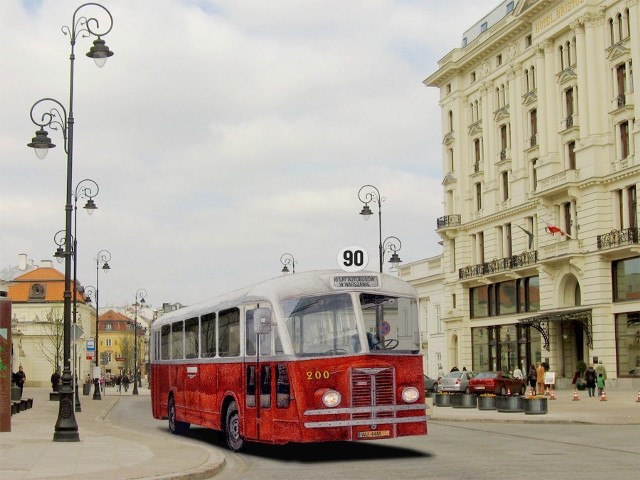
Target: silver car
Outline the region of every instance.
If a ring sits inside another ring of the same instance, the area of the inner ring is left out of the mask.
[[[448,373],[442,378],[438,389],[443,392],[465,393],[469,393],[469,380],[478,373],[470,371],[453,371]]]

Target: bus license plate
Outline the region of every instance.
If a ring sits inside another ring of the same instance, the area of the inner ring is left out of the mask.
[[[390,435],[390,430],[370,430],[368,431],[364,431],[358,432],[357,437],[360,438],[366,439],[373,438],[380,438],[389,437]]]

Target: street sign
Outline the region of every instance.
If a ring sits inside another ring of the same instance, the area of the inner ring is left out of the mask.
[[[93,356],[93,352],[95,352],[95,339],[91,338],[88,338],[86,342],[86,346],[87,354],[91,353]]]
[[[82,328],[77,325],[73,324],[75,325],[72,325],[72,339],[75,343],[77,341],[83,336],[84,332]]]
[[[355,272],[363,270],[367,266],[369,259],[368,254],[364,248],[357,246],[349,246],[340,250],[337,257],[338,266],[344,271],[349,272]]]

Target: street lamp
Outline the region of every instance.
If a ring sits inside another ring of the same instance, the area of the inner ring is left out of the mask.
[[[397,237],[391,236],[382,241],[381,212],[381,205],[387,198],[382,197],[378,189],[372,185],[363,185],[358,192],[358,198],[364,205],[360,213],[365,221],[368,221],[370,217],[373,213],[368,204],[375,201],[378,206],[379,242],[379,272],[383,273],[383,264],[385,251],[394,251],[389,261],[392,265],[392,270],[396,269],[401,260],[397,254],[401,247],[401,242]]]
[[[134,395],[139,395],[138,388],[138,357],[137,332],[138,328],[137,323],[137,308],[139,304],[144,304],[147,293],[145,289],[142,288],[137,290],[135,295],[134,312],[134,387],[132,393]]]
[[[38,158],[44,158],[48,149],[56,147],[48,137],[47,126],[53,130],[61,129],[64,140],[64,148],[67,155],[65,208],[65,242],[64,246],[65,274],[64,307],[63,311],[64,321],[64,363],[60,393],[59,410],[53,438],[54,441],[74,442],[80,440],[73,405],[73,388],[70,364],[71,324],[71,264],[72,246],[71,242],[72,210],[73,137],[74,118],[73,110],[75,46],[78,36],[96,36],[91,49],[86,55],[95,60],[98,66],[103,66],[107,58],[113,55],[101,37],[109,33],[113,25],[113,19],[110,12],[102,5],[95,3],[85,3],[75,10],[72,19],[71,27],[62,26],[63,33],[70,36],[71,53],[70,54],[69,109],[68,113],[60,102],[51,98],[40,99],[32,106],[30,114],[32,122],[40,128],[28,146],[33,147]],[[99,20],[94,17],[78,16],[78,12],[85,6],[98,7],[108,14],[108,28],[101,30]],[[54,105],[42,114],[38,121],[34,116],[34,111],[42,102]]]
[[[292,254],[289,253],[285,253],[281,256],[280,261],[283,266],[281,272],[287,274],[285,273],[289,273],[289,270],[288,265],[292,265],[292,273],[295,274],[295,259]]]
[[[95,317],[96,317],[95,334],[95,360],[96,374],[94,380],[94,387],[93,400],[101,400],[100,386],[99,382],[100,378],[98,374],[99,365],[99,270],[102,269],[105,274],[108,273],[111,268],[108,263],[111,259],[111,253],[107,250],[102,250],[98,252],[95,259],[96,267],[95,308],[96,312]]]
[[[89,215],[92,215],[97,208],[93,199],[98,194],[99,190],[98,184],[94,181],[90,179],[84,179],[76,185],[74,196],[73,210],[74,214],[73,223],[74,230],[73,239],[73,278],[72,313],[74,329],[77,324],[77,288],[78,284],[77,279],[77,208],[78,199],[86,198],[87,202],[83,207]],[[74,373],[73,378],[75,402],[75,411],[80,413],[81,409],[80,397],[78,393],[77,360],[75,341],[74,342]]]

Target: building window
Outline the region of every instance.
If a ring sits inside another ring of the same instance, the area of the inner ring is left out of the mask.
[[[451,85],[452,84],[448,83],[445,88],[446,88],[446,93],[449,94],[450,94],[452,90]]]
[[[617,373],[619,377],[624,376],[640,377],[640,311],[636,311],[616,315],[616,337],[618,366]]]
[[[434,306],[435,317],[436,327],[436,333],[442,333],[442,322],[441,309],[439,304]]]
[[[474,70],[472,73],[471,71],[470,77],[470,81],[471,83],[475,83],[476,79],[476,73]]]
[[[106,323],[105,326],[105,330],[109,331],[112,330],[112,324],[110,323]]]
[[[470,318],[478,318],[529,312],[540,310],[539,276],[525,278],[476,287],[470,288]]]
[[[537,187],[537,170],[536,166],[537,162],[537,158],[533,159],[530,163],[531,167],[531,187],[532,191],[535,191]]]
[[[629,122],[624,120],[619,126],[620,153],[621,155],[620,160],[624,160],[628,157],[630,153],[629,148],[630,147],[629,140]]]
[[[573,170],[577,169],[576,168],[575,143],[575,141],[572,141],[567,144],[567,165],[568,169]]]
[[[508,171],[505,171],[501,173],[502,185],[502,200],[506,202],[509,198],[509,178]]]
[[[496,57],[496,66],[498,66],[502,65],[502,54],[498,54]]]
[[[636,186],[634,185],[627,189],[628,193],[628,197],[627,202],[628,202],[629,224],[629,228],[638,228],[637,211],[637,197]]]
[[[515,2],[511,1],[506,5],[506,13],[509,13],[514,10],[514,3]]]
[[[482,186],[480,182],[479,182],[475,184],[476,207],[476,211],[480,211],[482,208]]]
[[[631,300],[640,300],[640,256],[628,259],[620,260],[612,262],[613,301],[616,302]]]
[[[526,36],[525,37],[525,47],[530,47],[532,44],[532,35],[530,34]]]
[[[533,147],[537,145],[537,109],[532,109],[530,112],[530,130],[531,134],[530,139],[530,147]]]
[[[114,345],[113,344],[112,339],[109,338],[105,340],[105,345],[106,347],[110,347]]]
[[[477,166],[481,163],[481,142],[479,138],[474,140],[473,144],[474,150],[474,161]]]
[[[480,27],[480,31],[481,33],[486,31],[488,28],[488,24],[487,22],[483,22]]]

